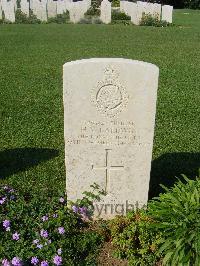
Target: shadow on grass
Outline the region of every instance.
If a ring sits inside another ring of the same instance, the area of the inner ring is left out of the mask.
[[[164,191],[160,186],[160,184],[162,184],[169,188],[169,187],[173,186],[177,179],[176,177],[182,179],[181,174],[183,174],[187,176],[187,177],[191,179],[195,179],[196,176],[198,176],[200,167],[200,153],[168,153],[161,156],[157,159],[152,162],[151,173],[149,193],[149,199],[151,199],[156,196],[160,193]]]
[[[0,179],[3,179],[9,176],[18,172],[23,171],[31,167],[39,164],[40,162],[49,160],[52,158],[57,157],[59,153],[58,151],[54,149],[42,148],[17,148],[15,149],[10,149],[2,151],[0,151]]]

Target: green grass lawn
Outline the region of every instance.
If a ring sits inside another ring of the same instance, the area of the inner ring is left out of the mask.
[[[151,195],[155,194],[158,189],[156,184],[160,182],[170,184],[175,181],[175,175],[185,173],[191,176],[195,175],[200,167],[200,11],[182,10],[175,10],[174,15],[175,27],[161,28],[114,25],[58,25],[54,24],[42,25],[0,25],[0,157],[0,175],[2,183],[9,183],[24,191],[33,191],[30,193],[43,193],[56,194],[59,189],[65,190],[64,142],[63,133],[62,77],[62,65],[66,62],[78,59],[96,57],[120,57],[141,60],[155,64],[160,68],[160,72],[155,135],[153,155],[151,190]]]

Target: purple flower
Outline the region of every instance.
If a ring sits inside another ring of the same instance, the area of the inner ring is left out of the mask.
[[[48,266],[49,265],[47,261],[42,261],[41,264],[41,266]]]
[[[80,207],[79,210],[81,214],[86,215],[87,212],[87,208],[85,207]]]
[[[48,238],[48,234],[47,230],[42,229],[40,232],[40,235],[44,238]]]
[[[54,264],[59,266],[60,265],[62,264],[62,257],[57,255],[53,258],[53,260]]]
[[[39,259],[36,257],[32,257],[31,262],[31,264],[36,265],[39,263]]]
[[[44,215],[46,216],[44,216],[41,218],[43,222],[47,221],[48,220],[48,216]]]
[[[52,242],[51,238],[50,240],[49,238],[48,243],[51,244]]]
[[[62,253],[62,249],[60,247],[57,251],[58,255],[61,255]]]
[[[3,197],[0,201],[0,205],[3,205],[5,203],[6,199],[6,197]]]
[[[43,247],[43,245],[42,244],[38,244],[37,247],[37,248],[42,249]]]
[[[11,229],[12,228],[8,227],[7,226],[6,231],[10,231]]]
[[[21,266],[22,264],[21,260],[17,257],[14,257],[12,260],[12,265],[17,266]]]
[[[64,234],[65,232],[65,231],[64,227],[59,227],[58,230],[59,234]]]
[[[11,265],[9,261],[7,259],[3,259],[2,262],[2,266],[10,266]]]
[[[53,218],[57,218],[59,216],[57,214],[53,214]]]
[[[19,235],[16,231],[12,236],[12,239],[15,240],[19,240],[20,238],[20,233]]]
[[[3,222],[3,226],[5,229],[10,228],[10,221],[8,220],[4,220]]]
[[[62,196],[59,200],[60,203],[64,203],[65,200]]]
[[[78,207],[74,205],[73,207],[72,205],[72,208],[73,212],[78,213],[79,208]]]
[[[34,241],[33,239],[33,244],[38,244],[39,242],[38,238],[37,240],[36,238]]]

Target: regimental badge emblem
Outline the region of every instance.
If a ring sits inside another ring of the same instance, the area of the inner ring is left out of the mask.
[[[119,73],[115,70],[113,66],[110,66],[105,69],[103,80],[98,82],[95,88],[93,88],[92,93],[92,101],[94,105],[95,105],[99,112],[109,117],[113,117],[122,112],[125,107],[126,107],[128,102],[128,98],[129,98],[125,88],[121,83],[119,79]]]

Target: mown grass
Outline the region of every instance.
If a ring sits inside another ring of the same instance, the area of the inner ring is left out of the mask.
[[[199,91],[200,77],[200,11],[182,10],[176,10],[174,17],[175,27],[161,28],[128,26],[116,25],[59,25],[55,24],[45,25],[0,25],[0,32],[0,167],[1,182],[14,184],[23,190],[29,190],[33,193],[43,193],[56,194],[59,189],[65,189],[64,143],[63,132],[62,79],[62,66],[65,62],[78,59],[96,57],[122,57],[146,61],[156,64],[160,69],[160,73],[153,159],[151,188],[153,196],[158,190],[157,184],[161,182],[170,184],[175,181],[175,176],[184,173],[194,175],[200,167],[200,132],[200,95]]]

